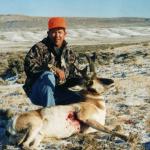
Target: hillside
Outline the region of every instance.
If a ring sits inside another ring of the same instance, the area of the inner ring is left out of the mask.
[[[150,36],[150,18],[85,18],[73,17],[71,18],[66,18],[68,24],[67,37],[66,39],[70,45],[99,45],[100,48],[101,45],[116,44],[122,45],[126,44],[127,45],[146,42],[149,42]],[[30,16],[12,15],[0,15],[0,52],[17,51],[25,51],[29,50],[31,46],[45,37],[47,33],[47,23],[48,17],[34,17]]]
[[[82,17],[84,18],[74,17],[66,18],[67,22],[68,20],[68,26],[70,29],[77,28],[85,28],[83,27],[90,28],[99,28],[110,27],[114,27],[118,26],[121,27],[134,26],[132,27],[139,26],[149,26],[150,24],[150,19],[148,18],[88,18]],[[43,30],[47,29],[47,23],[48,17],[33,17],[29,16],[13,15],[0,15],[0,30],[2,31],[25,30],[32,30],[34,29]]]

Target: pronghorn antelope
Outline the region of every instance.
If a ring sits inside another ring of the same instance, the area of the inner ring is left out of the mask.
[[[10,121],[7,127],[7,134],[15,135],[22,131],[25,131],[24,135],[21,140],[18,141],[18,144],[24,148],[33,149],[37,148],[44,137],[48,137],[65,138],[77,133],[81,132],[82,133],[89,133],[97,131],[97,130],[112,134],[115,136],[119,137],[126,141],[128,140],[128,137],[124,135],[117,132],[111,130],[105,126],[106,109],[105,102],[102,97],[103,93],[107,90],[112,86],[114,82],[112,79],[100,78],[96,76],[93,66],[91,62],[90,67],[92,75],[85,77],[84,86],[81,87],[83,88],[80,92],[84,98],[80,102],[72,104],[66,105],[60,105],[51,107],[43,108],[36,110],[25,112],[14,117]]]

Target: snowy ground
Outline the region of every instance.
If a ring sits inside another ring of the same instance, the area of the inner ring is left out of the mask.
[[[115,80],[116,89],[112,92],[106,93],[105,97],[107,104],[107,112],[106,125],[113,128],[119,125],[121,128],[121,132],[122,132],[128,135],[130,133],[138,133],[140,139],[138,145],[136,149],[139,150],[145,149],[146,150],[150,150],[150,123],[148,124],[149,117],[150,107],[150,42],[145,45],[139,43],[143,41],[148,41],[150,36],[150,27],[135,27],[125,28],[121,27],[119,28],[108,28],[86,29],[72,29],[68,30],[68,39],[69,43],[74,44],[88,45],[106,43],[122,43],[134,42],[138,43],[138,44],[99,51],[100,55],[97,61],[102,61],[102,53],[106,53],[105,57],[112,56],[108,61],[108,59],[104,60],[106,64],[97,64],[97,72],[99,76],[104,77],[111,78]],[[61,150],[71,150],[76,149],[85,150],[83,149],[94,150],[104,149],[108,150],[112,149],[119,150],[126,150],[130,149],[128,144],[118,139],[116,139],[113,141],[108,140],[108,135],[99,133],[94,134],[96,135],[90,135],[86,136],[82,135],[74,136],[67,139],[61,140],[50,140],[41,144],[42,149]],[[21,112],[26,111],[37,108],[36,106],[32,105],[22,89],[22,85],[14,84],[10,85],[0,85],[0,110],[9,108],[15,112]],[[16,32],[0,32],[0,50],[1,52],[17,50],[21,50],[25,51],[34,43],[38,41],[45,36],[45,31],[37,32],[24,32],[18,31]],[[0,120],[0,150],[1,150],[1,145],[5,145],[5,150],[12,149],[19,149],[18,147],[14,146],[8,144],[4,133],[5,130],[2,125],[2,120]],[[112,52],[114,54],[111,56]]]
[[[112,28],[94,28],[68,29],[67,41],[72,45],[89,45],[102,44],[121,43],[133,43],[145,41],[149,41],[150,35],[150,27],[120,27],[114,28],[116,27]],[[4,51],[21,50],[25,51],[35,43],[37,42],[46,36],[46,31],[33,31],[35,32],[27,31],[18,31],[20,30],[12,32],[6,31],[1,31],[0,34],[0,51]]]

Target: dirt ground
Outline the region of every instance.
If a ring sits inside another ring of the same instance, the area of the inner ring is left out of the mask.
[[[115,83],[115,89],[105,94],[105,98],[107,107],[106,125],[113,129],[116,127],[120,130],[119,131],[127,135],[131,134],[138,134],[139,140],[136,146],[135,150],[150,150],[150,114],[149,116],[150,108],[150,45],[148,42],[146,45],[140,44],[121,47],[113,48],[102,50],[97,51],[98,56],[96,65],[97,67],[97,72],[98,76],[114,79]],[[66,139],[56,140],[58,139],[45,139],[40,146],[41,149],[62,150],[126,150],[131,149],[131,146],[127,143],[117,138],[112,138],[109,134],[98,132],[93,134],[88,135],[78,134],[80,135],[75,135]],[[38,108],[38,107],[30,103],[30,101],[26,96],[22,88],[22,84],[14,83],[8,81],[7,83],[1,79],[0,92],[0,110],[10,109],[16,113],[27,111]],[[15,150],[21,149],[15,145],[11,145],[7,140],[5,136],[4,119],[2,115],[0,115],[0,149],[10,150],[14,149]]]

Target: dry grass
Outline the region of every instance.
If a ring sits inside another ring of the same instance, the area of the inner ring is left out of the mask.
[[[99,55],[107,56],[108,53],[108,58],[103,58],[110,62],[106,65],[100,65],[100,76],[105,77],[112,77],[112,74],[118,72],[127,72],[125,77],[118,76],[114,76],[116,88],[111,92],[106,95],[107,109],[106,125],[113,129],[118,130],[127,135],[131,132],[133,133],[134,131],[139,133],[141,139],[145,132],[150,133],[150,118],[149,120],[147,112],[149,112],[150,104],[148,100],[150,91],[150,78],[148,74],[148,68],[144,71],[146,72],[144,75],[142,70],[145,66],[148,67],[147,62],[149,55],[149,49],[145,49],[145,46],[137,46],[129,46],[106,50],[105,51],[105,55],[103,50],[99,51]],[[51,140],[40,145],[44,145],[44,149],[50,149],[75,150],[82,150],[87,149],[91,150],[96,149],[94,150],[104,149],[108,150],[112,149],[121,150],[129,149],[129,144],[125,143],[116,144],[116,138],[111,141],[109,136],[105,134],[100,133],[96,133],[93,135],[77,135],[66,139],[60,140],[56,142]],[[37,106],[31,104],[29,99],[26,96],[21,86],[19,87],[2,85],[0,86],[1,102],[0,109],[10,109],[16,113],[38,108]],[[126,63],[122,62],[123,63],[114,64],[112,60],[122,53],[126,53],[130,56],[134,55],[135,58],[142,58],[138,61],[133,62],[130,58]],[[17,58],[20,54],[20,56],[24,57],[25,53],[18,52],[20,53],[7,53],[7,55],[3,55],[4,59]],[[131,143],[133,149],[135,145],[137,150],[143,150],[141,145],[139,142],[138,146]],[[139,68],[139,71],[131,70],[133,65],[135,69]],[[138,53],[137,48],[144,50]],[[87,46],[91,51],[94,47]],[[9,63],[7,61],[7,67]],[[23,80],[18,82],[24,82]],[[136,135],[135,133],[131,135]]]

